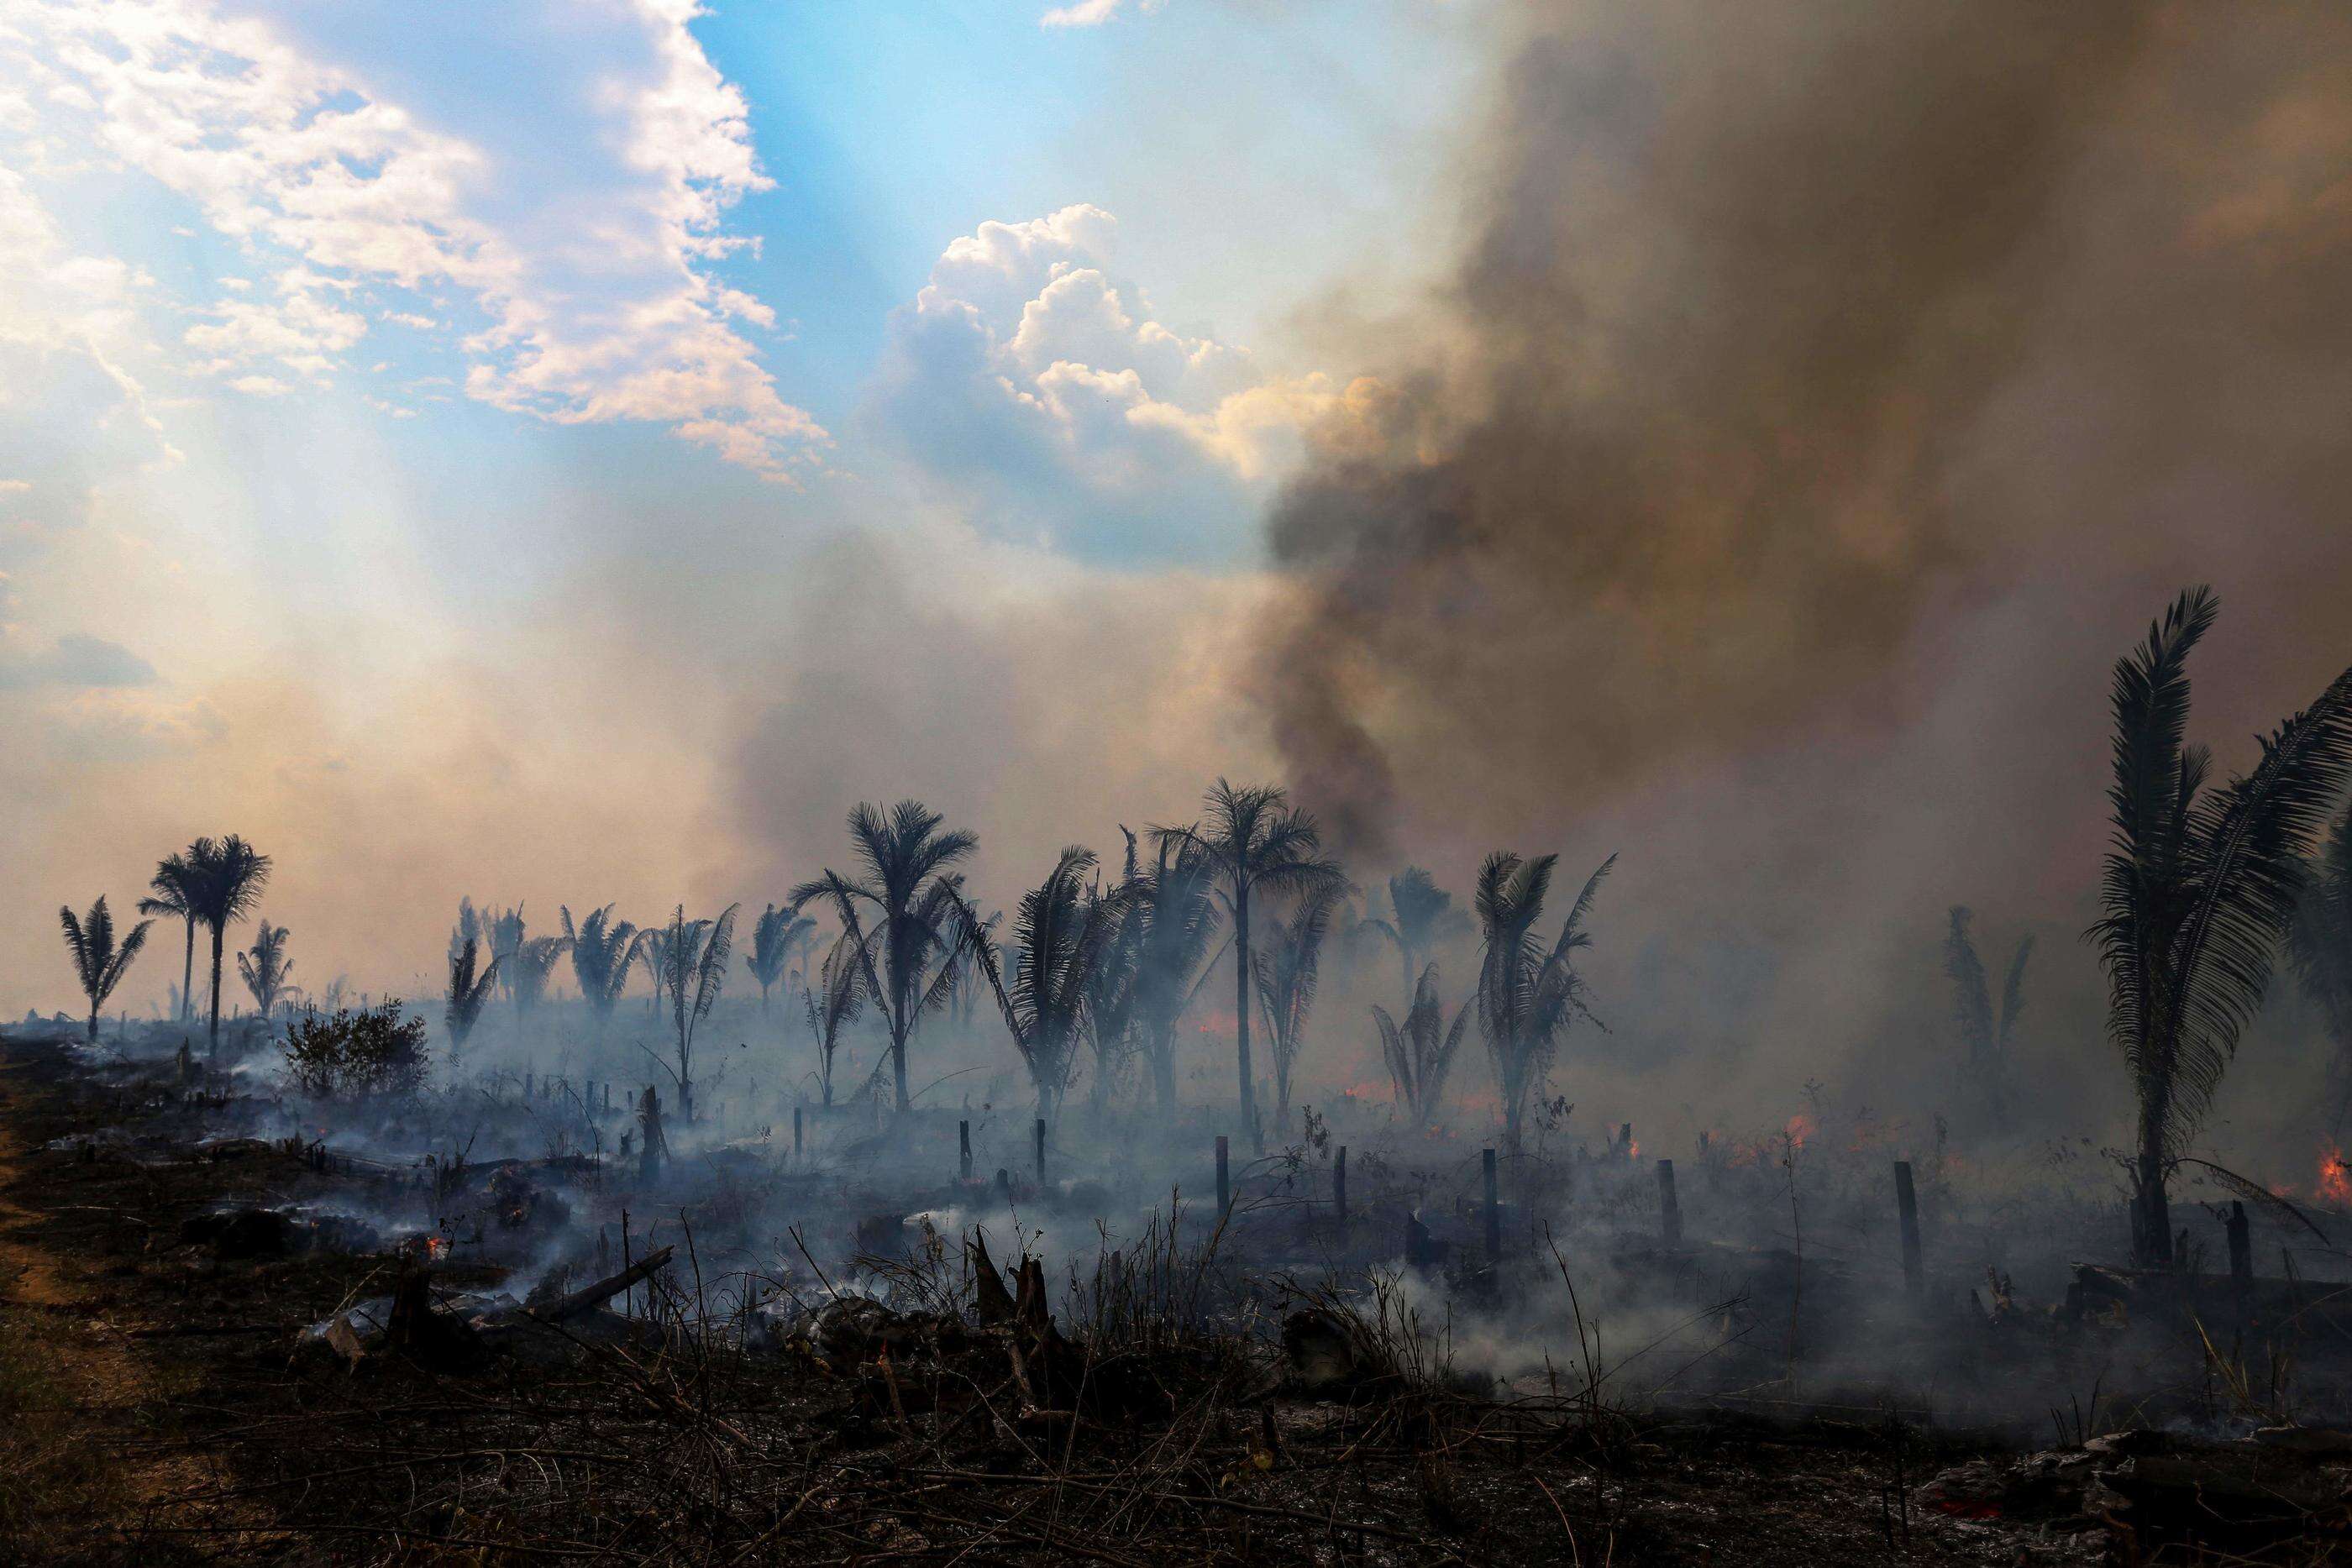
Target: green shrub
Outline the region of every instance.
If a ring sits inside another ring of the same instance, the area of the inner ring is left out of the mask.
[[[373,1008],[356,1010],[343,1008],[330,1015],[310,1014],[292,1023],[282,1047],[290,1081],[299,1092],[315,1098],[355,1098],[375,1095],[413,1093],[423,1086],[427,1072],[426,1022],[423,1018],[403,1018],[401,1001],[393,998]]]

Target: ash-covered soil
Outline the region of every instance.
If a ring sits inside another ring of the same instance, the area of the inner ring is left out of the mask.
[[[913,1270],[892,1307],[856,1297],[718,1325],[689,1228],[651,1285],[596,1302],[587,1270],[548,1282],[437,1258],[431,1244],[303,1220],[360,1210],[381,1171],[332,1169],[287,1145],[214,1138],[163,1066],[98,1065],[58,1041],[10,1040],[0,1079],[9,1270],[0,1364],[9,1381],[0,1551],[19,1561],[1052,1563],[1768,1564],[2333,1561],[2343,1547],[2345,1458],[2317,1436],[2234,1445],[2229,1463],[2161,1439],[2113,1438],[2043,1453],[1859,1410],[1757,1416],[1627,1407],[1568,1385],[1502,1399],[1421,1376],[1311,1307],[1203,1334],[1153,1306],[1169,1276],[1130,1258],[1125,1294],[1084,1322],[1050,1307],[1014,1260],[970,1294]],[[2179,1517],[2184,1495],[2214,1523],[2204,1541]],[[225,1228],[221,1217],[249,1210],[297,1218]]]

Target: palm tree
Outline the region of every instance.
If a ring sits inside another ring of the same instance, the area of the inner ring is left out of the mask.
[[[1088,896],[1083,881],[1099,863],[1092,851],[1073,845],[1064,849],[1046,881],[1023,896],[1016,909],[1014,931],[1018,948],[1009,988],[1004,983],[992,945],[980,938],[977,956],[1036,1090],[1038,1117],[1056,1121],[1074,1069],[1087,1018],[1091,978],[1118,925],[1118,899]]]
[[[476,972],[483,941],[478,934],[467,938],[456,957],[452,957],[446,992],[445,1019],[452,1041],[451,1056],[453,1067],[488,1003],[502,962],[496,956]]]
[[[858,1016],[866,996],[862,955],[846,931],[832,946],[821,968],[818,987],[803,992],[810,1024],[819,1048],[822,1103],[828,1111],[833,1103],[833,1068],[843,1029]]]
[[[462,897],[457,920],[449,940],[448,957],[454,963],[461,956],[467,942],[478,942],[488,935],[487,924],[468,896]]]
[[[747,966],[761,987],[761,1010],[764,1015],[768,1010],[771,988],[786,975],[796,950],[814,941],[815,921],[798,914],[798,904],[781,906],[768,904],[755,922],[751,951],[746,956]]]
[[[1174,1055],[1178,1024],[1198,988],[1207,979],[1210,946],[1219,928],[1213,863],[1197,841],[1161,837],[1155,846],[1155,862],[1129,879],[1128,898],[1140,923],[1136,956],[1135,1002],[1144,1050],[1150,1061],[1159,1108],[1164,1115],[1175,1110]]]
[[[1423,970],[1413,991],[1413,998],[1402,1028],[1383,1008],[1374,1004],[1370,1009],[1381,1038],[1384,1058],[1398,1098],[1417,1131],[1427,1127],[1442,1103],[1444,1085],[1475,1006],[1475,998],[1463,1002],[1450,1028],[1445,1028],[1437,990],[1438,965],[1432,963]]]
[[[2336,819],[2326,842],[2306,866],[2295,918],[2289,930],[2289,953],[2305,997],[2317,1007],[2334,1048],[2330,1064],[2331,1134],[2339,1133],[2352,1099],[2352,803]]]
[[[272,927],[265,917],[258,925],[256,941],[250,950],[237,954],[239,972],[257,1003],[257,1011],[265,1023],[289,988],[287,983],[292,965],[287,955],[288,929],[282,925]]]
[[[2191,699],[2185,661],[2218,616],[2219,601],[2208,587],[2181,592],[2140,646],[2116,663],[2111,697],[2114,717],[2111,845],[2102,881],[2103,916],[2084,935],[2096,945],[2110,984],[2108,1031],[2130,1071],[2138,1106],[2133,1233],[2136,1258],[2145,1266],[2168,1265],[2174,1255],[2166,1184],[2170,1167],[2194,1137],[2246,1026],[2261,1005],[2279,947],[2294,917],[2307,851],[2352,769],[2352,669],[2345,670],[2314,704],[2265,737],[2257,767],[2218,789],[2206,789],[2210,752],[2182,744]]]
[[[569,946],[576,983],[600,1029],[607,1022],[626,985],[635,953],[634,939],[638,929],[629,921],[613,921],[614,904],[590,910],[576,929],[567,905],[560,908],[565,941]]]
[[[533,1012],[544,997],[555,963],[569,950],[571,944],[567,937],[544,936],[523,940],[510,956],[500,959],[501,983],[513,998],[519,1018]]]
[[[1137,835],[1122,827],[1127,844],[1121,881],[1107,893],[1097,880],[1086,894],[1090,909],[1098,908],[1108,927],[1099,952],[1084,978],[1083,1028],[1094,1059],[1089,1101],[1098,1113],[1138,1047],[1142,988],[1140,964],[1146,913],[1137,892],[1139,880]]]
[[[1966,1051],[1968,1078],[1987,1097],[1996,1125],[2004,1124],[2009,1050],[2022,1007],[2022,981],[2035,942],[2031,934],[2021,938],[2009,966],[1998,1022],[1991,1001],[1987,973],[1969,930],[1974,915],[1967,906],[1953,905],[1948,913],[1950,924],[1946,942],[1945,967],[1955,988],[1955,1018]]]
[[[656,956],[658,992],[669,1000],[676,1034],[676,1066],[671,1070],[677,1090],[681,1118],[689,1123],[694,1119],[691,1046],[697,1026],[711,1010],[719,998],[731,949],[732,932],[740,904],[730,904],[716,920],[687,921],[679,905],[668,928],[644,934],[656,938],[647,946]]]
[[[1221,778],[1204,797],[1204,821],[1186,828],[1155,828],[1155,838],[1196,843],[1211,865],[1224,912],[1232,923],[1235,968],[1236,1053],[1241,1117],[1254,1141],[1262,1150],[1263,1134],[1256,1110],[1251,1051],[1251,989],[1253,968],[1250,924],[1251,901],[1256,893],[1301,898],[1320,885],[1345,883],[1338,864],[1320,855],[1319,829],[1312,817],[1288,804],[1286,791],[1268,785],[1240,789]]]
[[[184,1022],[194,1015],[192,993],[194,941],[197,922],[189,901],[192,880],[190,864],[183,854],[174,852],[160,862],[150,884],[152,896],[142,898],[136,908],[141,915],[152,916],[178,916],[184,922],[184,976],[180,986],[179,1016]]]
[[[482,922],[490,956],[499,969],[499,989],[511,1002],[517,998],[517,957],[528,936],[522,904],[501,912],[494,912],[485,916]]]
[[[239,836],[233,834],[216,841],[208,837],[198,838],[185,852],[191,880],[188,903],[211,936],[211,998],[208,1028],[208,1053],[217,1056],[226,928],[253,912],[268,880],[273,864]]]
[[[94,1043],[98,1039],[100,1016],[104,1004],[143,945],[152,921],[142,921],[117,945],[113,921],[103,895],[99,896],[85,916],[78,918],[69,906],[60,906],[60,920],[79,983],[90,1003],[87,1037]]]
[[[908,1040],[926,1013],[943,1005],[952,995],[959,979],[959,958],[978,935],[979,920],[961,897],[961,878],[948,869],[971,855],[978,841],[969,831],[940,831],[944,818],[914,800],[903,800],[888,810],[860,803],[848,817],[852,841],[866,868],[866,880],[854,882],[831,870],[792,891],[789,900],[797,906],[820,896],[831,901],[857,956],[867,995],[877,1003],[888,1030],[898,1111],[910,1110],[906,1059]],[[871,913],[875,924],[869,933],[860,910]]]
[[[1452,909],[1452,895],[1437,886],[1431,873],[1418,866],[1408,866],[1387,881],[1393,921],[1370,917],[1360,924],[1387,937],[1398,951],[1407,991],[1413,989],[1414,977],[1426,967],[1437,940],[1465,925],[1461,912]]]
[[[1340,890],[1337,883],[1323,883],[1302,895],[1289,920],[1272,920],[1263,946],[1254,959],[1257,993],[1271,1033],[1277,1093],[1277,1130],[1287,1133],[1292,1072],[1318,988],[1320,951]]]
[[[1559,1039],[1577,1017],[1591,1018],[1586,983],[1573,964],[1574,954],[1592,943],[1584,923],[1600,883],[1614,864],[1613,854],[1589,878],[1553,942],[1547,946],[1535,936],[1558,856],[1546,854],[1528,861],[1510,852],[1490,853],[1479,871],[1475,902],[1484,937],[1476,1012],[1495,1065],[1505,1112],[1507,1145],[1514,1154],[1519,1150],[1522,1121],[1528,1092],[1547,1076]]]

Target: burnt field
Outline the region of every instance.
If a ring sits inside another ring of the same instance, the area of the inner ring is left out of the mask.
[[[200,1068],[139,1037],[98,1051],[19,1030],[7,1041],[10,1456],[4,1500],[12,1555],[49,1560],[1447,1563],[2330,1562],[2343,1551],[2352,1438],[2328,1428],[2351,1370],[2337,1287],[2295,1278],[1973,1268],[1965,1177],[1916,1174],[1922,1260],[1906,1279],[1902,1203],[1876,1150],[1710,1148],[1685,1166],[1670,1221],[1656,1163],[1624,1150],[1565,1166],[1505,1161],[1490,1203],[1477,1151],[1359,1147],[1347,1199],[1334,1178],[1345,1123],[1261,1160],[1231,1154],[1222,1216],[1204,1148],[1198,1191],[1148,1191],[1102,1155],[1067,1171],[992,1159],[1023,1140],[984,1133],[968,1181],[955,1113],[802,1132],[622,1159],[643,1108],[536,1079],[418,1100],[372,1122],[366,1147],[302,1134],[303,1102],[254,1075]],[[2119,1231],[2114,1207],[2024,1211],[2010,1197],[2005,1224],[2061,1256],[2069,1227]],[[1799,1233],[1774,1246],[1721,1239],[1761,1229],[1776,1203]]]

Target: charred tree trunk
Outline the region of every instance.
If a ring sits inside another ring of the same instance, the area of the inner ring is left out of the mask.
[[[1250,992],[1251,964],[1247,883],[1237,881],[1235,902],[1234,951],[1236,973],[1236,1041],[1240,1116],[1257,1153],[1263,1153],[1263,1139],[1256,1112],[1252,1059],[1250,1019],[1252,1002]]]
[[[208,1058],[217,1062],[224,946],[224,933],[221,926],[214,925],[211,928],[211,967],[210,1009],[208,1027]]]

